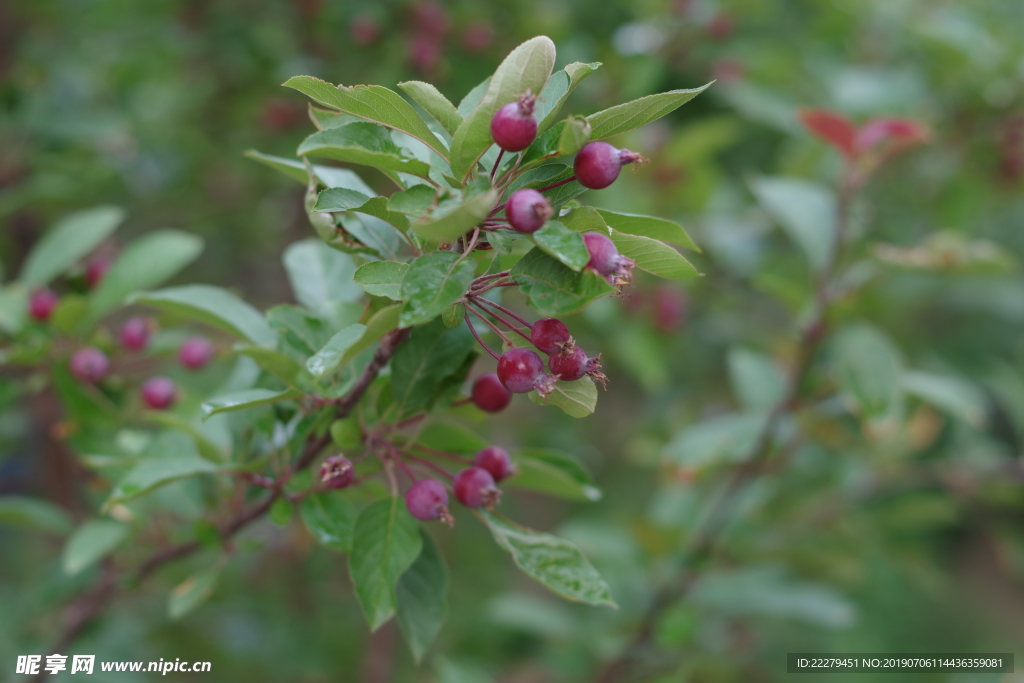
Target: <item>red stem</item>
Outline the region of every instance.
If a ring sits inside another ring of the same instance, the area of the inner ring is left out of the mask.
[[[465,321],[472,334],[480,345],[496,360],[500,360],[500,356],[493,351],[479,336],[472,323],[467,312],[465,315]],[[469,310],[467,306],[467,311]]]
[[[490,321],[475,309],[467,305],[466,310],[474,315],[484,322],[493,331],[507,344],[511,345],[511,342],[497,326]]]
[[[528,328],[532,330],[533,325],[510,310],[494,302],[481,297],[473,297],[482,303],[485,303],[495,308],[508,315]]]
[[[532,339],[516,326],[496,313],[492,311],[479,306],[480,299],[473,297],[467,304],[467,306],[475,304],[483,312],[491,316],[510,329],[529,341]]]
[[[466,464],[473,462],[468,458],[462,457],[457,455],[423,446],[419,444],[413,444],[411,447],[415,449],[420,450],[433,455]]]
[[[493,182],[494,176],[504,154],[504,148],[499,153],[494,164],[490,173],[489,179]]]
[[[403,455],[424,465],[436,472],[450,479],[454,478],[452,474],[443,468],[423,458],[421,458],[406,451],[400,451]]]

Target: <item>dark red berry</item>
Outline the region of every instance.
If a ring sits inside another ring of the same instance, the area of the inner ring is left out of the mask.
[[[372,16],[362,15],[354,19],[351,25],[351,34],[353,42],[357,45],[362,46],[368,45],[376,41],[380,36],[381,31],[379,23]]]
[[[200,336],[196,336],[188,338],[184,341],[179,349],[178,357],[179,361],[185,368],[193,370],[201,369],[209,362],[214,352],[214,348],[212,342],[207,338]]]
[[[583,349],[577,346],[565,348],[562,353],[552,354],[549,358],[549,367],[553,375],[562,381],[574,381],[580,379],[585,375],[591,375],[593,379],[600,382],[604,385],[607,381],[607,377],[601,372],[602,365],[599,356],[590,358]]]
[[[566,325],[560,320],[553,318],[545,318],[537,321],[533,326],[531,332],[531,343],[540,351],[547,354],[559,353],[564,346],[573,342],[572,338]]]
[[[542,227],[552,216],[554,212],[548,200],[539,192],[533,189],[520,189],[512,194],[509,199],[505,210],[509,223],[513,229],[521,233],[533,233]]]
[[[320,471],[320,476],[321,482],[331,489],[340,489],[349,486],[352,482],[354,478],[354,468],[352,462],[343,455],[339,454],[326,458],[322,464]]]
[[[509,405],[512,394],[502,383],[497,374],[493,373],[488,373],[477,378],[473,385],[471,395],[473,403],[481,410],[494,413],[499,412]]]
[[[119,338],[122,345],[125,349],[132,351],[138,351],[144,349],[148,343],[150,334],[149,323],[145,318],[139,317],[132,317],[125,321],[121,327],[119,333]]]
[[[87,266],[85,275],[87,286],[91,289],[95,288],[102,280],[111,267],[112,259],[108,257],[99,257],[91,261]]]
[[[154,376],[145,381],[141,388],[141,395],[144,402],[149,408],[156,410],[162,410],[170,407],[177,401],[177,388],[174,382],[169,378],[162,376]]]
[[[32,317],[39,321],[44,322],[48,320],[52,314],[58,302],[58,295],[53,291],[47,288],[42,288],[33,291],[30,296],[29,305],[29,312]]]
[[[589,143],[582,148],[576,156],[574,163],[574,171],[577,182],[589,189],[603,189],[612,184],[617,178],[624,164],[646,161],[641,155],[625,149],[618,149],[608,143],[599,141]]]
[[[449,500],[446,488],[439,480],[427,478],[417,481],[408,489],[405,495],[406,506],[411,515],[417,519],[427,521],[440,519],[451,526],[454,522],[447,508]]]
[[[543,362],[538,354],[531,350],[520,348],[511,348],[500,357],[497,368],[497,375],[504,386],[513,393],[527,393],[535,389],[542,394],[550,393],[553,380],[546,375]]]
[[[632,269],[635,265],[635,261],[619,254],[617,247],[607,235],[596,232],[588,232],[583,235],[586,246],[591,257],[586,267],[595,271],[606,278],[613,285],[619,285],[628,284],[632,277]]]
[[[537,135],[538,125],[536,120],[533,116],[535,97],[528,93],[517,101],[505,105],[496,112],[491,120],[490,129],[492,137],[497,145],[506,152],[518,152],[524,150],[533,142]]]
[[[473,466],[463,470],[457,474],[454,480],[453,487],[456,499],[464,505],[471,508],[487,507],[489,509],[499,502],[500,491],[496,488],[494,479],[488,471],[480,467]]]
[[[496,446],[488,446],[477,453],[474,458],[474,464],[490,473],[495,482],[499,482],[508,477],[513,476],[516,472],[516,467],[512,462],[508,452],[504,449]]]
[[[494,32],[490,25],[486,23],[475,23],[466,27],[463,33],[463,44],[466,49],[471,52],[481,52],[487,49],[493,43],[494,37]]]
[[[102,380],[109,370],[110,364],[107,356],[100,350],[94,347],[86,347],[76,350],[70,361],[70,369],[77,379],[84,383],[94,384]]]
[[[670,285],[661,285],[655,290],[653,299],[655,328],[664,333],[670,333],[681,327],[685,322],[687,310],[687,300],[683,291]]]

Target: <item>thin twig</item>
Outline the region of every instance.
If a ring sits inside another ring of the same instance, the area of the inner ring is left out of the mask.
[[[493,179],[503,157],[505,150],[501,148],[490,173],[489,178],[493,184]]]
[[[528,341],[532,341],[530,336],[525,333],[515,325],[502,317],[495,312],[482,307],[479,303],[482,299],[475,297],[470,297],[467,302],[467,306],[475,305],[480,311],[491,316],[511,330],[518,334]]]
[[[481,320],[496,334],[505,342],[505,344],[511,345],[511,341],[505,335],[495,324],[490,321],[473,307],[467,304],[466,309],[467,312],[471,313]]]
[[[469,308],[466,306],[467,313],[465,313],[465,321],[467,326],[479,344],[496,360],[500,360],[500,356],[493,351],[481,338],[473,325],[468,313]]]
[[[492,301],[479,297],[478,300],[491,306],[508,315],[528,328],[532,330],[533,325],[510,310]]]

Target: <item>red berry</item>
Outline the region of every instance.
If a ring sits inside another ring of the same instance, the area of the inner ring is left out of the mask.
[[[214,354],[214,348],[212,342],[206,338],[201,336],[196,336],[188,338],[184,341],[179,349],[178,356],[179,361],[185,368],[193,370],[200,369],[206,365]]]
[[[86,347],[76,350],[70,361],[70,369],[77,379],[83,383],[94,384],[102,380],[109,370],[110,363],[107,356],[100,350],[94,347]]]
[[[351,25],[351,34],[353,42],[357,45],[362,46],[368,45],[376,41],[380,36],[381,31],[379,23],[371,16],[364,15],[355,18]]]
[[[488,373],[477,378],[473,385],[471,395],[473,403],[481,410],[494,413],[499,412],[509,405],[512,394],[502,383],[497,374],[493,373]]]
[[[338,454],[327,458],[323,463],[320,470],[320,476],[321,482],[331,489],[340,489],[349,486],[352,482],[354,478],[354,468],[352,462],[345,456]]]
[[[449,500],[447,490],[441,482],[435,479],[421,479],[413,484],[406,492],[405,497],[406,506],[411,515],[417,519],[426,521],[439,519],[450,525],[454,524],[447,508]]]
[[[625,149],[618,149],[608,143],[599,141],[589,143],[583,147],[576,156],[574,163],[574,170],[577,182],[589,189],[603,189],[612,184],[617,178],[623,165],[646,160],[640,155]]]
[[[491,121],[490,130],[495,143],[506,152],[518,152],[524,150],[533,142],[537,135],[538,125],[533,115],[535,98],[528,92],[525,96],[500,108],[494,115]]]
[[[508,452],[504,449],[496,446],[488,446],[477,453],[474,459],[474,464],[490,473],[496,483],[516,473],[515,465],[512,462]]]
[[[121,327],[119,333],[119,338],[122,345],[125,349],[132,351],[138,351],[144,349],[148,343],[150,333],[148,321],[144,318],[140,317],[132,317],[125,321]]]
[[[544,394],[549,393],[551,389],[551,382],[545,373],[543,361],[534,351],[522,348],[511,348],[500,357],[497,368],[497,375],[504,386],[513,393],[527,393],[535,389]]]
[[[169,378],[162,376],[154,376],[145,381],[141,388],[141,395],[144,402],[149,408],[156,410],[162,410],[170,407],[177,401],[177,389],[175,383]]]
[[[47,288],[42,288],[33,291],[30,296],[29,305],[29,312],[32,317],[39,321],[44,322],[48,320],[52,314],[58,302],[58,295],[53,291]]]
[[[453,488],[457,500],[467,507],[474,508],[486,507],[490,509],[499,501],[500,491],[496,488],[494,479],[488,471],[480,467],[470,467],[458,473],[454,479]]]
[[[511,195],[506,206],[505,213],[512,228],[521,233],[533,233],[542,227],[552,216],[554,212],[548,200],[539,192],[533,189],[520,189]]]
[[[602,275],[607,276],[613,275],[617,271],[619,254],[615,245],[608,236],[597,232],[586,232],[583,237],[590,256],[587,266]]]
[[[112,259],[108,257],[100,257],[91,261],[87,266],[85,274],[87,285],[90,289],[95,288],[102,280],[111,267]]]
[[[463,33],[463,44],[466,49],[471,52],[481,52],[487,49],[492,44],[494,37],[494,32],[489,24],[483,23],[477,23],[467,26]]]
[[[559,353],[564,345],[571,344],[573,340],[566,325],[560,320],[553,318],[545,318],[537,321],[533,326],[531,332],[531,343],[540,351],[547,354]]]
[[[549,367],[553,375],[562,381],[574,381],[580,379],[585,375],[591,375],[593,379],[600,382],[604,385],[607,381],[607,377],[600,371],[602,367],[600,356],[590,358],[583,349],[577,346],[568,347],[560,353],[550,355],[549,360]]]
[[[654,309],[654,322],[657,329],[664,333],[670,333],[681,327],[685,321],[687,310],[687,301],[684,292],[670,285],[662,285],[655,291],[653,299]]]

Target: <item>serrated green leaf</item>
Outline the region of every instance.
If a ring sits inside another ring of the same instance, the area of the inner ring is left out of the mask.
[[[582,378],[571,382],[559,381],[549,395],[543,398],[535,392],[530,392],[529,397],[534,403],[555,405],[568,415],[578,418],[587,417],[595,411],[598,397],[597,389],[593,380],[587,375]]]
[[[490,122],[495,112],[502,106],[514,101],[528,90],[536,94],[541,93],[551,74],[555,58],[555,46],[547,36],[538,36],[525,42],[513,50],[495,71],[480,102],[464,120],[453,136],[450,159],[453,175],[458,178],[466,177],[484,153],[493,143],[490,133]]]
[[[145,304],[189,316],[230,332],[261,346],[274,346],[277,336],[259,311],[226,290],[208,285],[189,285],[135,294],[129,299],[134,303]]]
[[[658,276],[669,279],[680,279],[699,276],[698,271],[677,251],[672,247],[654,239],[634,235],[630,235],[616,232],[612,234],[611,238],[620,254],[634,260],[639,268]]]
[[[711,82],[698,88],[673,90],[644,97],[597,112],[587,117],[592,127],[591,139],[598,140],[616,135],[636,128],[658,119],[673,111],[711,86]]]
[[[559,221],[550,220],[542,228],[531,234],[531,238],[540,249],[574,271],[581,271],[589,261],[590,255],[583,240],[582,235],[569,229]]]
[[[458,327],[463,322],[465,315],[465,305],[461,303],[449,306],[443,310],[441,316],[445,327],[450,328]]]
[[[682,227],[673,221],[657,217],[608,211],[604,209],[596,209],[604,224],[621,233],[646,237],[677,245],[699,253],[701,251]],[[595,210],[586,207],[572,211],[573,215],[586,209]]]
[[[429,177],[430,165],[407,155],[404,150],[394,143],[388,130],[382,126],[371,123],[358,122],[335,128],[329,129],[312,134],[301,143],[297,151],[298,156],[310,155],[392,171],[406,173],[425,178]]]
[[[128,535],[129,527],[114,520],[93,518],[87,521],[70,536],[65,544],[62,556],[62,566],[66,575],[74,575],[98,561],[115,550]]]
[[[591,136],[591,126],[585,117],[579,116],[572,116],[567,119],[560,133],[557,146],[557,152],[558,156],[566,156],[574,154],[580,150],[589,140]]]
[[[513,455],[518,471],[515,476],[508,479],[502,484],[542,492],[570,500],[595,502],[601,499],[602,494],[594,485],[585,468],[575,459],[563,453],[542,449],[522,449]]]
[[[312,355],[326,344],[333,334],[332,329],[320,319],[295,306],[283,304],[275,306],[269,309],[266,316],[268,322],[272,327],[283,335],[285,341],[301,354],[304,358]]]
[[[401,307],[400,303],[382,309],[378,311],[365,322],[366,328],[359,340],[352,345],[345,353],[342,359],[342,364],[346,364],[388,332],[397,328]]]
[[[361,339],[367,328],[361,324],[353,324],[338,332],[328,341],[326,345],[307,361],[306,368],[317,382],[342,367],[346,352]]]
[[[539,532],[517,525],[486,512],[480,512],[480,516],[488,526],[498,545],[510,552],[517,566],[525,573],[566,599],[597,605],[617,606],[611,596],[609,587],[594,567],[574,544],[550,534]]]
[[[437,195],[437,190],[427,185],[418,185],[396,193],[389,198],[389,207],[391,211],[412,215],[420,215],[427,211],[435,202]]]
[[[458,113],[463,119],[471,114],[473,110],[477,107],[488,89],[492,78],[490,76],[469,91],[466,95],[460,102],[457,108]]]
[[[205,459],[215,463],[223,463],[226,459],[225,454],[218,445],[211,440],[199,427],[175,413],[162,410],[153,410],[151,411],[144,411],[142,415],[145,420],[164,427],[182,432],[189,436],[193,441],[199,454]]]
[[[418,223],[413,225],[414,231],[423,238],[439,242],[452,242],[480,223],[490,212],[497,196],[493,188],[486,191],[471,195],[462,199],[452,199],[441,203]]]
[[[400,346],[391,362],[391,385],[395,403],[401,416],[430,406],[444,389],[445,380],[460,372],[473,350],[475,342],[469,331],[463,326],[453,329],[446,328],[441,320],[435,320],[430,323],[413,329],[408,340]]]
[[[224,396],[213,398],[203,402],[201,408],[204,421],[213,415],[220,413],[240,410],[293,399],[301,396],[302,392],[291,388],[281,391],[258,388],[234,393]]]
[[[418,526],[398,497],[375,502],[363,510],[356,522],[352,550],[349,556],[349,571],[358,599],[372,631],[376,630],[394,615],[396,606],[396,585],[399,578],[419,556],[423,545]]]
[[[327,188],[345,188],[370,197],[377,196],[376,192],[371,188],[352,170],[338,167],[311,164],[312,171],[316,179]],[[269,167],[279,171],[305,185],[308,181],[308,172],[302,161],[264,154],[255,150],[247,150],[244,155]]]
[[[353,279],[366,293],[375,296],[382,296],[398,301],[402,300],[401,288],[403,280],[409,268],[409,264],[393,261],[372,261],[361,266],[356,270]]]
[[[419,81],[407,81],[397,85],[416,102],[446,130],[450,135],[454,135],[463,119],[454,105],[431,84]]]
[[[306,496],[303,500],[300,509],[304,521],[307,527],[320,544],[344,553],[351,552],[357,516],[357,511],[352,502],[335,490]]]
[[[581,233],[594,231],[610,236],[611,232],[605,220],[602,216],[599,210],[593,208],[588,206],[582,206],[572,210],[560,217],[560,221],[569,229]]]
[[[20,273],[19,281],[28,287],[38,287],[48,283],[88,254],[112,234],[125,218],[125,211],[117,206],[101,206],[64,216],[39,240],[27,257]]]
[[[338,319],[339,308],[342,303],[359,301],[363,291],[352,281],[356,267],[351,257],[327,246],[320,240],[310,239],[294,243],[287,247],[283,256],[283,262],[293,293],[300,304],[326,321],[334,321]]]
[[[319,192],[312,210],[320,212],[332,212],[353,210],[365,204],[372,198],[362,193],[345,188],[329,188]]]
[[[93,321],[119,305],[132,293],[162,284],[198,258],[203,248],[203,240],[196,236],[173,230],[159,230],[143,236],[127,245],[117,258],[89,299],[89,316]]]
[[[395,92],[379,85],[334,86],[327,82],[308,76],[295,76],[282,85],[298,90],[322,105],[401,131],[422,142],[439,154],[443,159],[448,160],[448,152],[411,105]]]
[[[569,314],[581,308],[591,301],[614,290],[604,279],[588,270],[575,272],[537,248],[533,248],[512,268],[510,276],[520,287],[521,292],[528,297],[530,306],[542,316],[557,316]]]
[[[465,258],[460,259],[460,255],[453,252],[445,251],[427,254],[416,259],[410,266],[402,282],[402,298],[406,300],[399,319],[400,326],[407,327],[424,323],[438,316],[447,307],[465,295],[474,278],[475,264],[471,259]]]
[[[415,662],[419,664],[430,645],[435,639],[447,616],[447,593],[449,581],[449,574],[442,555],[429,535],[421,529],[422,549],[417,559],[400,577],[397,586],[397,619],[412,652]]]
[[[50,502],[39,498],[16,495],[5,495],[0,498],[0,525],[16,526],[61,535],[69,533],[73,527],[73,522],[71,516],[61,508]]]
[[[553,73],[541,93],[535,108],[534,115],[539,123],[538,129],[542,132],[548,129],[558,115],[565,101],[575,88],[588,76],[601,66],[601,62],[587,63],[575,62],[566,66],[563,70]]]
[[[168,483],[200,474],[219,472],[222,467],[215,462],[193,455],[184,455],[179,457],[155,457],[142,460],[117,483],[104,504],[105,510],[113,505],[130,501]]]

